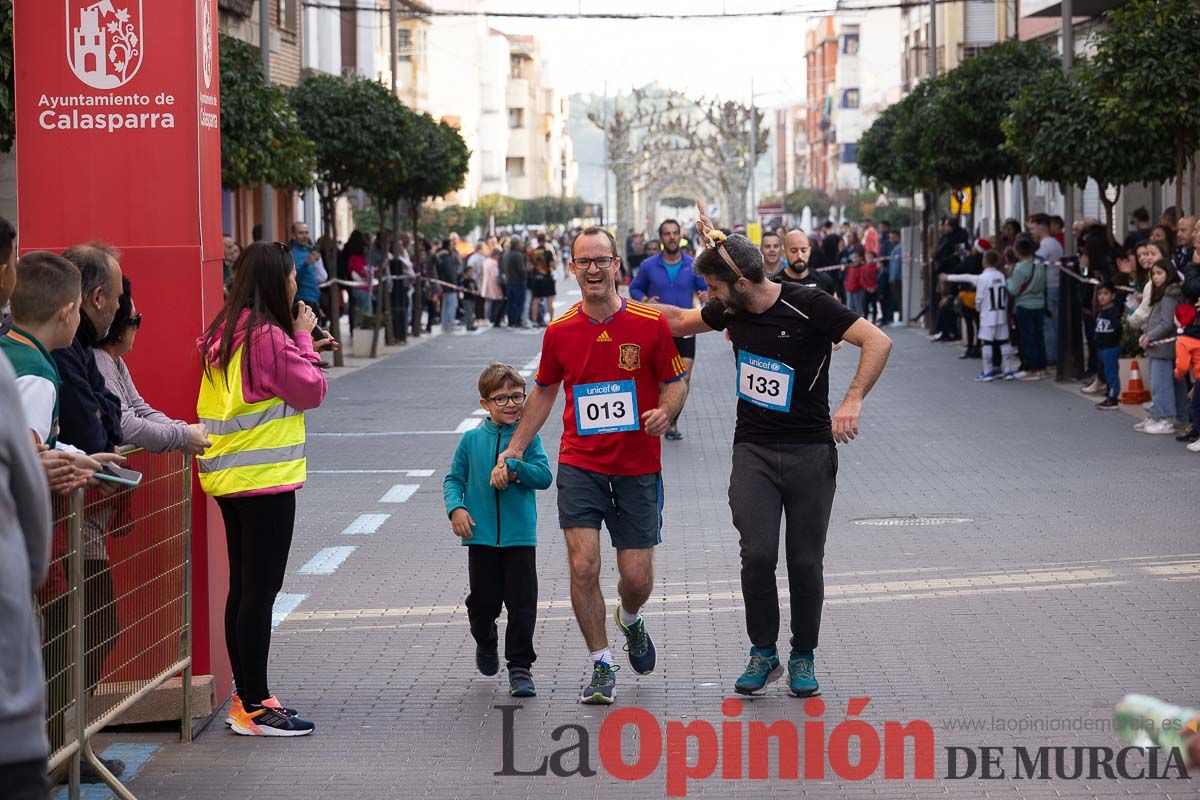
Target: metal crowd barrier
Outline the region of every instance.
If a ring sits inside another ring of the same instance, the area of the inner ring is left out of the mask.
[[[126,467],[144,475],[136,489],[108,483],[55,498],[55,527],[50,575],[37,594],[42,626],[42,652],[46,683],[47,729],[51,744],[50,773],[69,770],[70,798],[78,797],[81,758],[89,763],[119,798],[135,798],[102,764],[91,749],[91,738],[156,688],[182,672],[181,740],[191,741],[191,459],[178,452],[158,454],[137,450],[127,453]]]

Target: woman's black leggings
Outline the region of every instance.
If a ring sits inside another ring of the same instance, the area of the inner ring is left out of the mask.
[[[295,491],[280,494],[235,498],[217,498],[226,530],[230,582],[225,611],[225,635],[236,689],[242,701],[257,704],[271,696],[268,689],[267,672],[271,633],[272,608],[277,594],[282,586],[293,533],[296,503]]]

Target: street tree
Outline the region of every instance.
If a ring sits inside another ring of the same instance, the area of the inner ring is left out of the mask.
[[[346,78],[313,73],[290,91],[290,101],[298,116],[303,129],[316,146],[317,156],[315,172],[324,230],[337,239],[335,201],[351,187],[365,187],[378,171],[390,163],[397,169],[397,154],[393,147],[396,121],[395,104],[400,103],[383,84],[360,78]]]
[[[833,200],[827,193],[818,189],[806,188],[799,188],[785,195],[783,199],[784,212],[791,215],[801,215],[805,207],[809,208],[814,219],[824,219],[829,215]]]
[[[1127,125],[1102,102],[1092,65],[1081,62],[1068,74],[1058,70],[1044,72],[1018,95],[1002,125],[1005,137],[1004,150],[1041,179],[1084,188],[1089,179],[1096,180],[1110,231],[1114,223],[1114,208],[1123,186],[1134,183],[1167,179],[1174,171],[1173,151],[1145,137],[1140,127]]]
[[[0,0],[0,152],[10,152],[15,140],[15,117],[13,63],[13,0]]]
[[[1175,206],[1182,209],[1183,178],[1187,161],[1200,147],[1200,94],[1194,81],[1200,74],[1200,11],[1193,0],[1133,0],[1108,12],[1105,17],[1106,24],[1097,37],[1093,62],[1097,104],[1112,121],[1110,126],[1139,131],[1147,147],[1167,149],[1174,158]]]
[[[264,78],[258,50],[236,39],[222,34],[219,38],[220,68],[222,185],[229,189],[254,186],[263,183],[282,189],[298,189],[311,185],[313,171],[316,165],[316,147],[305,133],[283,87],[268,83]]]

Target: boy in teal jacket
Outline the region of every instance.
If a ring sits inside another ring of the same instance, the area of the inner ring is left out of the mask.
[[[479,377],[480,404],[490,415],[482,425],[463,434],[443,483],[444,500],[453,531],[468,546],[469,592],[466,602],[471,631],[476,643],[476,664],[482,675],[495,676],[499,670],[497,622],[502,604],[509,610],[504,648],[512,697],[536,696],[530,668],[536,657],[532,642],[537,610],[536,541],[537,516],[535,490],[546,490],[553,480],[548,460],[539,438],[535,435],[522,460],[508,459],[509,481],[504,490],[494,488],[490,479],[500,453],[504,451],[519,422],[525,400],[525,381],[510,364],[491,364]]]

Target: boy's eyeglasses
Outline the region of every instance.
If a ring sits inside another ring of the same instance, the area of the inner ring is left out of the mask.
[[[520,405],[524,403],[526,399],[526,393],[515,393],[511,395],[506,395],[487,398],[488,402],[502,407],[510,405]]]

